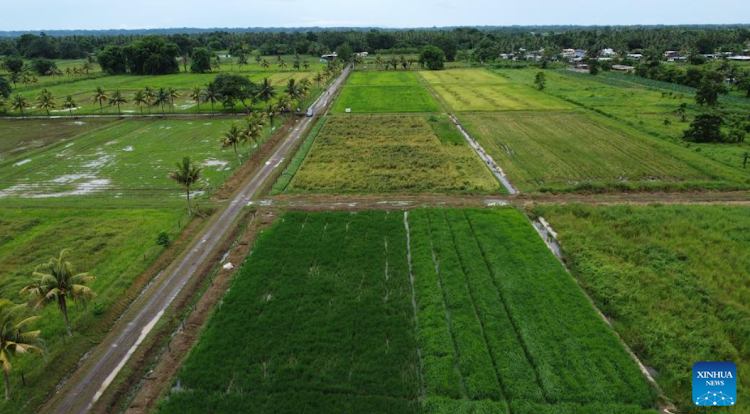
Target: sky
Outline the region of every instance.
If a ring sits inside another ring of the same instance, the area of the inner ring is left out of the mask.
[[[47,0],[25,1],[0,0],[0,31],[56,29],[128,29],[190,27],[202,28],[344,26],[373,26],[386,28],[485,25],[501,26],[514,25],[619,25],[642,24],[719,24],[750,23],[750,0],[740,0],[514,0],[280,0]]]

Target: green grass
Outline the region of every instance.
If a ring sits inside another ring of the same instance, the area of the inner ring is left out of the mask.
[[[158,413],[292,412],[487,413],[507,414],[512,406],[525,413],[645,413],[654,405],[650,387],[616,337],[596,313],[571,277],[563,270],[523,215],[513,209],[495,210],[418,210],[405,215],[401,212],[288,213],[262,235],[180,371],[176,389],[161,401]]]
[[[32,412],[55,388],[61,377],[75,368],[79,358],[106,334],[121,308],[112,309],[137,276],[160,254],[163,248],[155,245],[158,232],[167,231],[173,237],[179,232],[178,223],[186,224],[183,211],[174,209],[126,210],[68,209],[64,208],[46,209],[27,208],[23,209],[0,209],[0,296],[22,304],[26,298],[19,295],[21,288],[27,284],[35,267],[58,255],[63,248],[72,249],[68,257],[77,272],[89,272],[97,278],[92,286],[97,296],[86,311],[70,303],[69,309],[74,335],[63,344],[65,329],[63,319],[57,307],[52,304],[40,313],[41,319],[35,326],[41,333],[47,352],[45,358],[23,357],[13,361],[14,372],[10,375],[13,398],[8,402],[0,399],[0,412]],[[25,375],[27,386],[21,385],[21,373]]]
[[[705,158],[680,146],[660,140],[600,115],[580,112],[509,112],[489,114],[464,114],[460,116],[462,124],[506,172],[510,180],[523,191],[615,189],[626,190],[720,188],[746,188],[750,183],[749,176],[740,171]]]
[[[702,155],[734,167],[741,167],[744,153],[750,150],[750,143],[730,144],[684,144],[682,140],[683,132],[695,116],[703,111],[695,102],[692,88],[658,82],[612,73],[605,73],[595,76],[573,73],[569,71],[545,71],[547,82],[545,93],[551,96],[559,97],[581,106],[606,114],[627,124],[657,137],[676,142],[689,147]],[[539,70],[500,70],[496,72],[519,83],[533,85],[534,76]],[[733,102],[723,102],[727,109],[741,114],[750,115],[750,100],[746,106]],[[687,104],[687,122],[682,122],[677,111],[681,103]]]
[[[499,185],[490,172],[467,144],[450,137],[450,125],[439,127],[438,136],[426,116],[361,116],[345,117],[335,116],[328,119],[317,134],[309,153],[287,187],[287,191],[294,193],[313,192],[331,193],[400,192],[500,192]]]
[[[179,201],[184,195],[183,190],[167,176],[177,162],[186,155],[203,167],[201,180],[193,188],[196,196],[217,189],[239,164],[231,148],[222,149],[220,139],[232,122],[243,122],[242,118],[197,118],[193,119],[143,119],[114,122],[94,131],[74,138],[8,158],[0,162],[0,205],[15,200],[26,200],[27,204],[52,203],[58,204],[60,199],[84,198],[90,203],[93,198],[143,205]],[[254,151],[254,144],[240,146],[241,155],[245,158]],[[264,139],[269,135],[271,129],[267,126]],[[40,125],[49,121],[33,121]]]
[[[616,206],[600,207],[572,205],[539,207],[534,212],[544,216],[558,233],[564,253],[573,272],[626,341],[646,364],[655,369],[657,381],[678,404],[681,412],[704,412],[691,404],[691,368],[696,361],[734,361],[738,367],[738,401],[747,401],[750,397],[750,292],[748,285],[750,278],[750,208],[726,206]],[[750,412],[738,405],[738,412]]]
[[[458,85],[462,84],[469,85],[479,84],[480,85],[490,85],[507,84],[511,81],[488,71],[479,69],[457,70],[423,71],[418,72],[420,76],[431,85],[440,85],[444,84],[453,85]]]
[[[341,91],[332,108],[332,113],[344,113],[347,108],[351,109],[351,113],[359,114],[368,113],[438,112],[440,108],[413,72],[394,72],[367,71],[352,73]]]

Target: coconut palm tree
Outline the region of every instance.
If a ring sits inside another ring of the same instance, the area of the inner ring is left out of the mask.
[[[264,78],[257,86],[257,98],[265,103],[267,103],[276,96],[276,92],[273,86],[268,78]]]
[[[181,184],[186,189],[186,194],[188,214],[192,215],[190,204],[190,188],[193,184],[197,183],[200,177],[201,168],[191,162],[190,157],[184,156],[182,162],[176,162],[177,170],[170,173],[169,177],[173,180]]]
[[[376,68],[380,68],[384,63],[384,62],[383,58],[379,55],[376,55],[374,62]]]
[[[308,78],[304,78],[299,82],[299,86],[300,92],[303,97],[307,97],[309,95],[311,88],[311,82]]]
[[[265,125],[264,115],[256,113],[246,119],[247,124],[245,132],[245,136],[250,139],[253,143],[258,144],[259,140],[263,134],[263,128]]]
[[[141,89],[138,89],[134,94],[132,100],[133,103],[139,106],[140,113],[143,114],[142,107],[145,104],[147,104],[147,101],[145,92]]]
[[[200,104],[202,100],[204,95],[203,90],[199,87],[194,87],[188,96],[196,103],[197,107],[199,113],[200,111]]]
[[[317,85],[319,88],[321,83],[325,78],[325,76],[320,72],[319,72],[314,75],[313,79],[317,84]]]
[[[109,99],[109,104],[110,106],[114,106],[116,105],[118,109],[118,115],[121,115],[121,107],[120,109],[121,104],[124,104],[128,102],[127,100],[122,94],[120,90],[115,90],[112,94]]]
[[[277,104],[270,104],[266,107],[265,112],[265,114],[269,117],[271,129],[275,128],[274,127],[274,119],[278,116],[280,115],[280,110]]]
[[[235,122],[225,134],[222,140],[222,148],[233,147],[236,156],[239,164],[243,163],[237,149],[239,144],[246,141],[248,137],[246,131],[242,130],[236,122]]]
[[[241,71],[242,67],[248,63],[247,57],[244,53],[240,53],[237,57],[237,64]]]
[[[95,92],[93,96],[93,99],[96,104],[97,101],[100,105],[100,113],[104,112],[103,111],[103,103],[108,101],[109,97],[103,87],[99,86],[100,87],[97,87]]]
[[[38,107],[45,110],[48,117],[50,114],[50,109],[54,109],[57,105],[54,97],[50,91],[45,88],[38,94],[37,99],[37,103]]]
[[[214,69],[219,70],[221,69],[221,65],[220,58],[216,57],[218,58],[211,63],[211,68]]]
[[[151,87],[147,86],[144,88],[145,102],[149,110],[149,114],[151,114],[151,106],[155,104],[154,103],[156,99],[156,95],[154,91]]]
[[[72,110],[78,108],[77,104],[71,95],[67,95],[62,105],[63,110],[64,109],[68,109],[69,111],[69,115],[72,116]]]
[[[304,69],[307,70],[309,69],[310,65],[308,61],[307,60],[303,60],[302,64]]]
[[[64,259],[69,250],[64,248],[57,258],[51,258],[47,263],[39,265],[32,274],[33,279],[31,283],[23,288],[19,293],[23,295],[29,295],[35,303],[34,307],[39,310],[52,302],[56,302],[64,318],[68,336],[72,336],[68,314],[68,300],[79,302],[85,307],[90,299],[97,297],[92,289],[86,286],[94,281],[95,277],[85,273],[74,274],[71,263]]]
[[[169,103],[170,101],[170,93],[164,88],[159,88],[155,95],[154,105],[159,106],[161,106],[162,110],[162,115],[163,113],[164,115],[165,111],[164,105]]]
[[[278,108],[279,112],[283,114],[291,111],[292,109],[292,99],[287,95],[283,95],[281,96],[280,96],[276,104],[277,108]]]
[[[170,87],[166,90],[169,96],[169,101],[171,105],[172,109],[173,114],[174,112],[174,100],[179,97],[180,97],[180,95],[174,88]]]
[[[29,102],[26,98],[19,94],[16,94],[11,103],[11,110],[18,110],[20,111],[22,116],[24,116],[24,109],[28,108],[30,106]]]
[[[269,62],[265,59],[262,59],[261,63],[260,61],[260,66],[263,68],[269,68],[270,66]]]
[[[211,104],[212,111],[214,110],[214,106],[216,102],[221,102],[221,96],[213,83],[209,83],[204,90],[203,99],[204,102],[210,102]]]
[[[301,92],[299,86],[294,78],[290,78],[287,83],[287,85],[284,92],[292,99],[299,99],[301,95]]]
[[[5,399],[10,400],[10,390],[9,375],[12,370],[11,358],[17,355],[33,352],[39,354],[43,353],[42,349],[36,345],[42,341],[39,338],[40,330],[30,331],[27,327],[41,317],[36,316],[25,318],[22,316],[26,305],[16,305],[5,299],[0,299],[0,365],[2,369],[5,387]]]
[[[280,69],[283,69],[287,67],[287,65],[285,61],[279,56],[278,65]]]
[[[259,65],[262,59],[261,55],[259,54],[261,53],[257,53],[254,55],[255,57],[256,64],[257,62]]]
[[[84,62],[84,63],[81,69],[82,72],[85,72],[86,75],[88,75],[90,70],[93,68],[92,64],[88,62]]]

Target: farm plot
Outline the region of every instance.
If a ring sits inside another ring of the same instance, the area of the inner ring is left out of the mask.
[[[364,412],[419,413],[419,362],[413,333],[414,313],[411,303],[405,232],[402,213],[365,212],[361,213],[286,214],[274,227],[263,234],[188,358],[178,377],[180,392],[170,394],[160,407],[160,413],[196,413],[273,412],[340,413]]]
[[[546,71],[547,82],[546,93],[607,114],[629,125],[660,138],[682,143],[683,131],[687,129],[694,116],[704,111],[695,102],[692,88],[613,73],[603,73],[597,76],[573,73],[568,71]],[[745,152],[750,150],[749,142],[734,144],[691,144],[690,148],[701,155],[737,168],[742,168]],[[521,84],[532,85],[537,70],[505,70],[496,72]],[[727,101],[723,103],[734,112],[750,114],[750,101],[745,105],[738,104],[734,101]],[[686,121],[682,122],[679,108],[682,103],[686,106]]]
[[[561,110],[574,108],[571,104],[527,87],[521,84],[515,83],[484,70],[449,70],[442,73],[420,72],[420,76],[425,79],[450,109],[457,112],[470,111],[504,111],[527,110]]]
[[[181,370],[172,392],[161,402],[159,413],[237,412],[273,412],[509,413],[509,408],[521,413],[645,413],[655,404],[650,387],[616,337],[601,320],[573,280],[556,261],[525,218],[515,210],[420,210],[413,212],[289,213],[263,234]]]
[[[100,119],[96,118],[83,121],[51,119],[43,122],[28,120],[0,120],[0,162],[23,153],[39,149],[73,137],[85,134],[115,121],[111,119]]]
[[[333,113],[344,113],[348,107],[352,113],[391,113],[414,112],[438,112],[440,108],[413,72],[373,72],[369,71],[352,73],[332,108]]]
[[[109,330],[110,325],[123,309],[122,298],[133,282],[164,249],[156,243],[157,235],[164,230],[173,239],[187,222],[182,209],[92,209],[40,208],[12,209],[2,208],[0,212],[0,298],[23,304],[28,298],[18,293],[30,280],[35,267],[58,255],[62,249],[70,249],[67,258],[73,264],[75,273],[88,272],[97,278],[91,286],[98,296],[85,308],[69,303],[69,314],[74,336],[64,341],[66,334],[63,318],[57,306],[52,304],[40,312],[41,319],[33,325],[40,330],[47,352],[45,358],[22,356],[12,361],[13,371],[10,375],[12,397],[11,401],[0,400],[0,412],[32,412],[41,401],[54,391],[62,377],[75,367],[80,357]],[[22,373],[28,386],[22,385]]]
[[[595,413],[608,412],[642,412],[654,406],[653,390],[616,337],[597,314],[571,277],[567,274],[522,215],[514,210],[441,210],[417,210],[408,215],[411,253],[419,320],[417,335],[422,357],[424,385],[429,402],[434,398],[448,405],[444,399],[483,401],[488,412],[503,412],[507,403],[517,413],[557,412]],[[453,401],[454,408],[466,404]]]
[[[344,117],[329,117],[318,133],[309,153],[287,187],[289,192],[473,192],[500,192],[499,184],[465,141],[455,138],[455,129],[446,118],[415,116],[366,116]]]
[[[735,206],[600,206],[569,205],[540,207],[534,212],[544,216],[558,233],[561,246],[574,274],[599,306],[612,320],[614,326],[645,364],[654,368],[656,380],[678,404],[680,412],[700,412],[691,401],[691,368],[696,361],[734,361],[738,368],[738,401],[747,401],[750,397],[750,252],[750,208]],[[746,414],[748,409],[738,406],[734,408]]]
[[[208,119],[167,120],[147,119],[120,121],[68,141],[63,141],[35,152],[24,153],[0,162],[0,199],[4,202],[13,199],[36,199],[35,204],[42,200],[86,196],[87,200],[98,198],[130,200],[139,203],[160,202],[179,199],[185,195],[180,187],[168,178],[168,174],[183,156],[189,156],[203,168],[201,181],[193,187],[197,195],[220,186],[239,162],[230,147],[222,150],[219,140],[230,124],[241,119],[212,118]],[[255,150],[255,143],[239,147],[242,157]]]
[[[652,189],[742,188],[748,186],[748,178],[740,172],[681,147],[652,137],[601,116],[574,112],[549,112],[515,112],[488,114],[464,114],[460,116],[462,123],[497,162],[502,166],[512,182],[524,191],[580,190],[603,189],[645,190]]]

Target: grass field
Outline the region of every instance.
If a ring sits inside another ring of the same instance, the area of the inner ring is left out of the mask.
[[[345,113],[346,108],[350,108],[352,113],[391,113],[414,112],[438,112],[439,108],[426,89],[413,72],[360,72],[352,73],[332,108],[332,113]]]
[[[181,370],[174,389],[161,405],[159,413],[237,412],[269,412],[509,413],[511,407],[514,413],[645,413],[654,405],[652,390],[628,354],[536,234],[528,221],[517,210],[418,210],[407,215],[401,212],[288,213],[261,237]]]
[[[544,94],[481,69],[459,69],[436,72],[424,71],[419,73],[432,87],[451,110],[456,112],[471,111],[502,111],[525,110],[562,110],[574,108],[571,104],[559,99]]]
[[[185,156],[189,156],[203,167],[202,178],[194,188],[196,195],[218,188],[239,164],[231,148],[222,149],[219,140],[232,122],[242,122],[242,118],[145,119],[110,122],[103,127],[68,140],[60,140],[41,149],[11,156],[0,162],[0,204],[15,199],[28,199],[37,205],[44,200],[58,203],[54,199],[84,197],[89,203],[92,198],[121,199],[123,203],[134,202],[142,206],[178,200],[185,196],[181,187],[168,178],[168,173],[174,169],[174,164]],[[254,151],[253,144],[239,147],[242,157]],[[23,121],[33,131],[39,125],[50,121]],[[19,140],[12,133],[10,139]],[[270,132],[267,126],[266,138]],[[88,119],[79,122],[87,123]]]
[[[693,89],[675,85],[647,80],[641,78],[611,73],[603,73],[595,77],[566,71],[545,71],[547,82],[545,93],[565,99],[587,108],[598,110],[641,130],[658,137],[686,145],[682,141],[683,131],[689,127],[689,122],[702,111],[695,102]],[[734,167],[742,167],[744,153],[750,150],[750,143],[746,142],[739,144],[689,144],[690,149],[708,157]],[[531,85],[538,70],[501,70],[496,72],[522,84]],[[750,99],[746,105],[737,104],[733,101],[722,103],[733,111],[750,115]],[[687,122],[682,122],[677,111],[681,103],[687,104]]]
[[[447,119],[434,117],[432,122],[426,116],[361,116],[345,117],[335,116],[328,118],[318,133],[309,153],[287,187],[288,192],[323,192],[327,193],[374,192],[500,192],[499,184],[465,141],[456,138],[454,129]]]
[[[629,189],[672,188],[677,189],[710,188],[741,188],[750,185],[749,178],[742,172],[705,158],[683,147],[660,140],[596,114],[577,112],[510,112],[487,114],[460,114],[462,124],[508,174],[510,180],[523,191],[539,191],[594,188]]]
[[[679,403],[681,412],[703,412],[691,404],[691,367],[697,361],[734,361],[738,367],[738,405],[733,410],[745,413],[750,412],[739,405],[750,398],[750,252],[750,209],[746,207],[716,206],[620,206],[598,207],[575,205],[538,207],[534,212],[544,216],[558,233],[565,256],[574,273],[602,310],[611,318],[615,327],[644,362],[656,371],[656,379],[671,397]]]
[[[179,232],[178,222],[184,226],[187,222],[182,209],[165,210],[115,209],[106,210],[57,208],[53,209],[0,209],[0,296],[21,304],[26,299],[19,296],[19,290],[29,282],[35,267],[58,255],[61,249],[71,249],[68,259],[73,263],[77,272],[89,272],[97,278],[91,286],[98,295],[87,310],[69,303],[69,313],[74,334],[64,346],[65,327],[61,314],[54,304],[40,312],[41,320],[34,325],[41,330],[47,352],[45,358],[21,357],[13,361],[14,372],[10,375],[12,394],[11,402],[0,398],[0,412],[29,412],[51,392],[63,375],[75,367],[78,360],[98,339],[108,331],[114,315],[108,313],[132,282],[154,259],[164,249],[156,245],[156,235],[165,230],[173,237]],[[21,372],[25,375],[28,386],[21,386]]]

